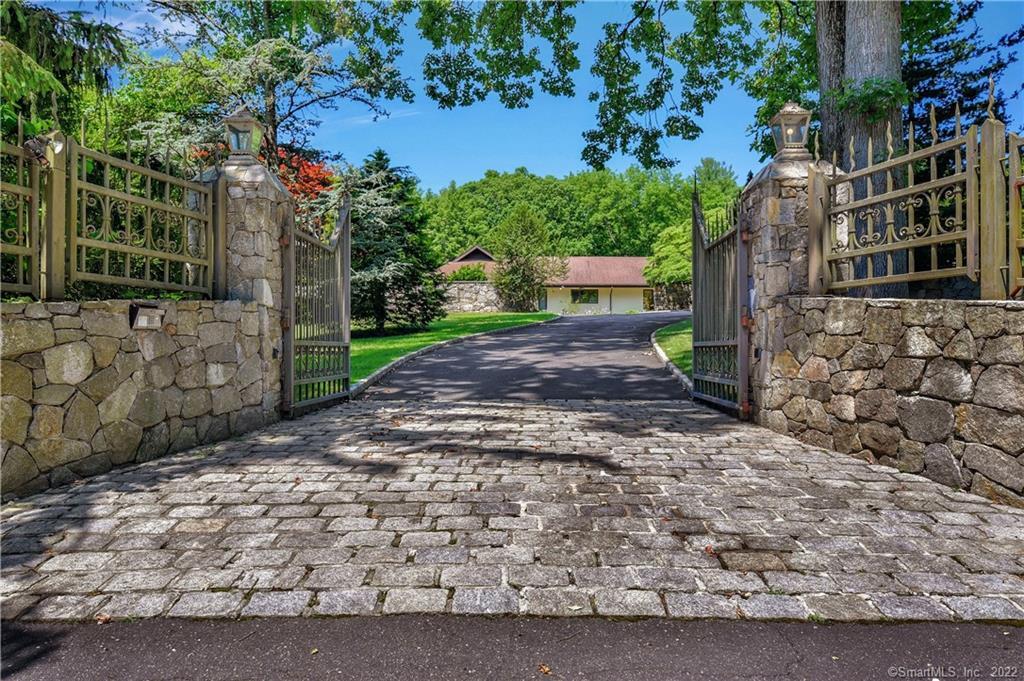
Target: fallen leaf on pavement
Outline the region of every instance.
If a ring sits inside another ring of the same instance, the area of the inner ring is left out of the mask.
[[[112,618],[109,614],[103,613],[99,613],[95,616],[95,620],[99,625],[105,624],[110,622]]]
[[[551,675],[551,668],[547,665],[542,663],[538,667],[538,671],[545,675]]]

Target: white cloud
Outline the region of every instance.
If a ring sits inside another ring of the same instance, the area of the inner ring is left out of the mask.
[[[383,123],[389,120],[394,120],[416,116],[420,115],[420,111],[408,109],[410,110],[400,110],[391,112],[389,116],[376,116],[373,114],[368,114],[346,117],[339,120],[338,125],[345,127],[355,127],[367,125],[375,123]]]

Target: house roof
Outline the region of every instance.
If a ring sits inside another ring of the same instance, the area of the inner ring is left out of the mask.
[[[642,272],[647,264],[647,257],[617,256],[578,256],[567,258],[567,270],[565,276],[560,279],[546,282],[547,286],[573,287],[588,286],[611,287],[609,286],[640,287],[649,286]]]
[[[476,257],[470,259],[470,256],[479,254],[484,256],[484,259],[491,261],[495,260],[494,256],[489,251],[478,245],[474,245],[452,260],[451,262],[455,262],[467,260],[479,261],[481,259]]]
[[[647,261],[647,257],[617,256],[575,256],[566,258],[567,268],[565,276],[556,280],[545,282],[547,286],[570,287],[590,286],[595,287],[642,287],[649,286],[643,274]],[[478,246],[474,246],[456,258],[440,267],[439,272],[448,275],[467,265],[482,265],[485,272],[491,276],[496,265],[491,254]],[[480,251],[491,260],[465,260],[476,251]]]

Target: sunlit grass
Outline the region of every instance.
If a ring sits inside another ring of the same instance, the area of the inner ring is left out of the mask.
[[[657,331],[655,336],[658,343],[676,366],[686,375],[692,376],[692,323],[689,318],[662,328]]]

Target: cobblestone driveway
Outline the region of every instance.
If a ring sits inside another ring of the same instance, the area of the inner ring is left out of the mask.
[[[471,403],[370,401],[347,404],[214,447],[119,470],[5,506],[3,526],[3,616],[27,619],[76,619],[169,616],[208,617],[424,612],[796,619],[861,620],[1024,620],[1024,514],[907,474],[820,450],[685,402],[597,402]]]

